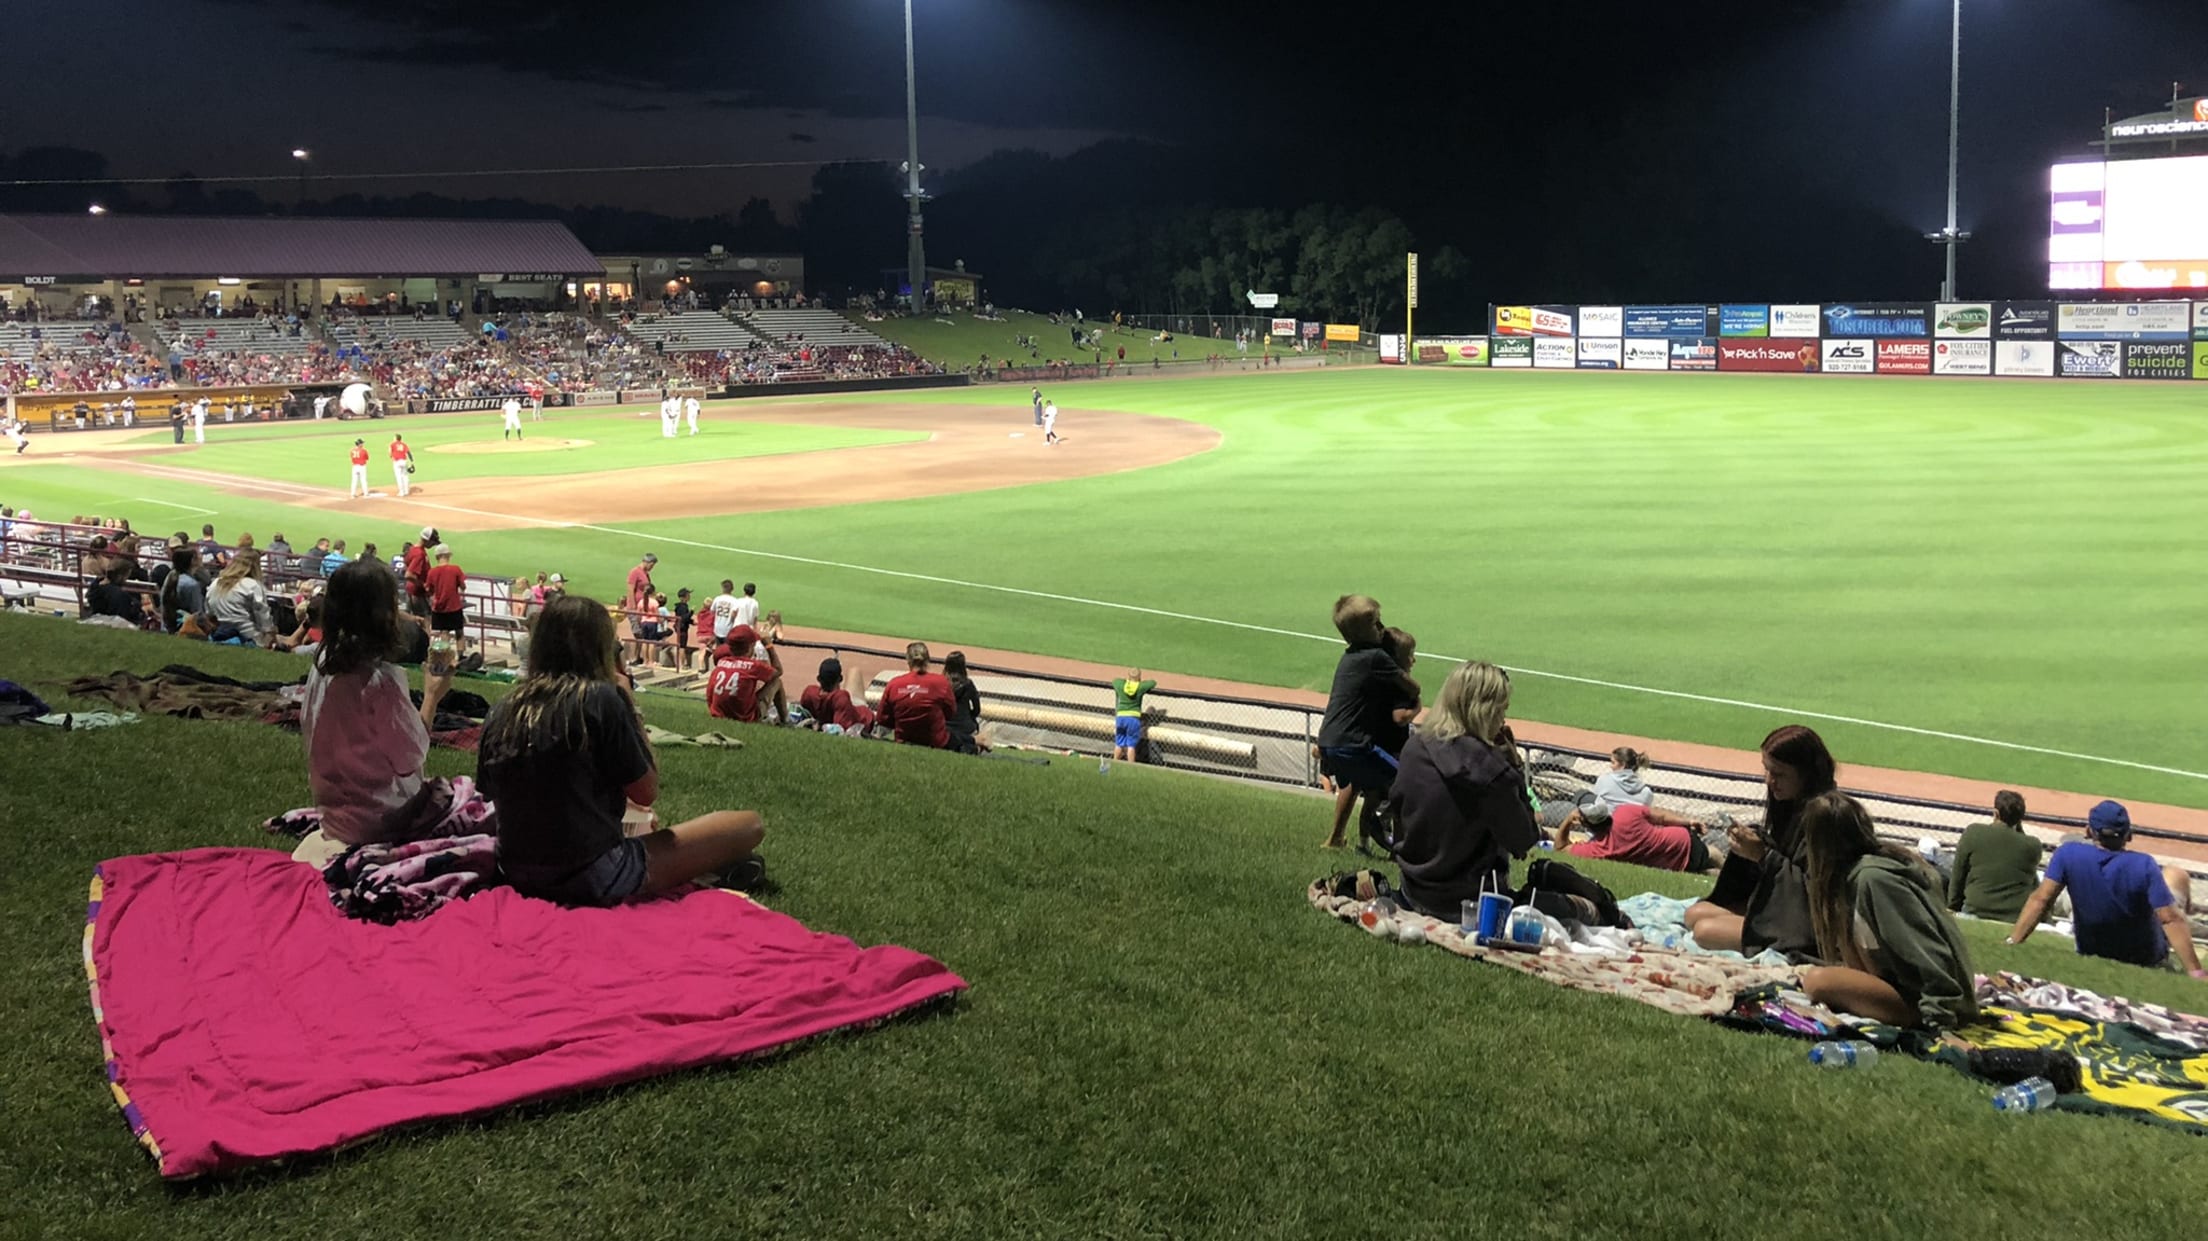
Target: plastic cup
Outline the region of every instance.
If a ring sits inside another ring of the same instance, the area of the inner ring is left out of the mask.
[[[1545,934],[1546,924],[1538,914],[1529,910],[1515,913],[1509,918],[1509,935],[1512,941],[1519,944],[1540,945]]]

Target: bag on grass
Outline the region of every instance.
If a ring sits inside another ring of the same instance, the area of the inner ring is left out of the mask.
[[[1615,896],[1607,887],[1583,874],[1568,864],[1548,858],[1540,858],[1529,865],[1526,887],[1544,894],[1555,894],[1573,898],[1575,904],[1584,903],[1594,915],[1592,919],[1581,917],[1575,919],[1595,926],[1632,928],[1632,921],[1620,912]]]

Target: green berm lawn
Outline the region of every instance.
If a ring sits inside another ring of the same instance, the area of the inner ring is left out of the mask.
[[[2206,807],[2199,644],[2208,597],[2198,532],[2208,528],[2208,385],[1357,369],[1055,385],[1066,454],[1082,451],[1083,422],[1115,409],[1196,419],[1224,432],[1218,451],[1135,473],[929,499],[709,519],[466,535],[462,560],[474,572],[555,570],[608,595],[643,549],[658,550],[662,587],[750,579],[793,622],[1075,656],[1277,685],[1324,688],[1334,660],[1327,611],[1343,591],[1373,593],[1430,655],[1490,658],[1518,670],[1516,711],[1525,718],[1742,747],[1802,711],[1866,722],[1812,719],[1845,762],[1880,764]],[[330,519],[183,485],[122,491],[114,478],[58,466],[0,473],[0,500],[66,510],[131,508],[130,496],[213,510],[219,528],[345,534]],[[1003,405],[1009,432],[1027,425],[1027,385],[870,398],[877,401]],[[364,522],[388,551],[411,532],[403,524]],[[1938,732],[2090,757],[2067,757],[1932,735]],[[336,480],[320,448],[286,443]],[[803,426],[802,404],[786,403],[773,416]],[[234,469],[261,468],[243,443]]]
[[[728,805],[764,811],[776,909],[864,943],[897,942],[939,957],[973,984],[956,1011],[816,1044],[776,1061],[693,1072],[467,1122],[403,1131],[329,1157],[224,1182],[168,1189],[127,1134],[104,1084],[80,955],[86,882],[108,856],[210,845],[267,846],[256,819],[309,798],[299,740],[267,727],[155,718],[103,732],[12,731],[0,848],[0,1018],[8,1124],[0,1128],[0,1237],[63,1239],[814,1236],[1280,1236],[1721,1237],[1768,1229],[1790,1238],[2179,1236],[2201,1205],[2200,1139],[2151,1125],[2058,1113],[2004,1118],[1991,1110],[1988,1090],[1945,1068],[1886,1056],[1867,1072],[1819,1072],[1796,1040],[1741,1034],[1422,949],[1387,946],[1310,911],[1300,889],[1341,857],[1318,851],[1322,801],[1160,772],[1060,760],[1044,768],[749,728],[743,752],[665,751],[663,808],[677,817]],[[181,657],[175,642],[10,615],[0,620],[8,674],[47,694],[78,673],[152,669]],[[2178,977],[2076,957],[2051,937],[2003,949],[1997,927],[1966,926],[1976,961],[2200,1011],[2208,988]],[[197,646],[190,662],[243,679],[297,675],[297,659]],[[1697,892],[1701,880],[1593,863],[1586,868],[1620,891]],[[707,727],[698,703],[646,696],[651,721],[684,733]],[[469,756],[437,751],[433,771],[470,772]]]

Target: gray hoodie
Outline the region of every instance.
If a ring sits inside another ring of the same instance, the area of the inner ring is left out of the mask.
[[[1593,790],[1595,796],[1613,810],[1625,804],[1652,805],[1654,793],[1648,788],[1637,770],[1625,769],[1608,771],[1596,780]]]

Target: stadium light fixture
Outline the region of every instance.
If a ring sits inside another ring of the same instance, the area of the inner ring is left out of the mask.
[[[1971,236],[1958,228],[1960,32],[1963,0],[1952,0],[1951,42],[1950,109],[1946,223],[1943,229],[1925,236],[1945,248],[1945,268],[1940,297],[1943,302],[1956,299],[1957,247]]]
[[[916,311],[921,309],[925,279],[922,205],[925,197],[920,180],[922,168],[919,158],[917,135],[917,117],[912,0],[903,0],[908,147],[908,156],[904,170],[907,174],[908,226],[908,281],[910,285],[909,307]]]
[[[88,206],[88,213],[95,216],[107,214],[107,209],[101,204],[97,203],[93,203]]]
[[[311,153],[307,148],[301,148],[293,148],[290,153],[293,159],[303,161],[311,159]]]

